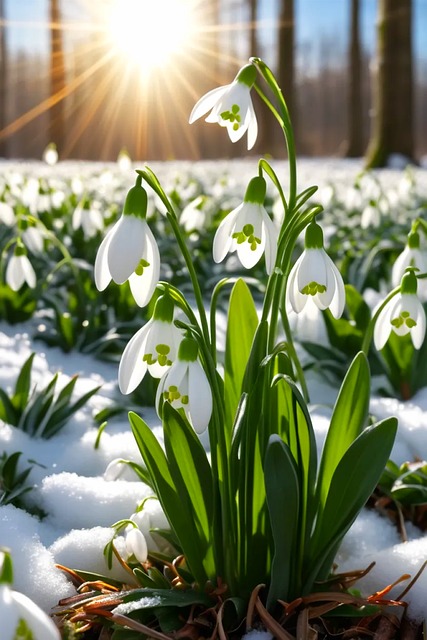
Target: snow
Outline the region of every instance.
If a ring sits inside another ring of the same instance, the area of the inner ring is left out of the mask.
[[[0,454],[21,451],[20,470],[34,462],[27,482],[35,486],[26,498],[29,508],[38,506],[46,515],[42,520],[10,505],[0,506],[0,545],[11,548],[15,572],[14,588],[26,594],[48,612],[59,600],[73,594],[75,589],[54,563],[129,581],[129,577],[115,559],[110,573],[102,551],[113,536],[112,524],[121,519],[130,517],[140,502],[152,493],[128,468],[121,476],[114,461],[125,459],[140,461],[140,456],[125,415],[110,421],[100,438],[99,447],[95,448],[98,433],[91,416],[117,398],[126,406],[126,399],[117,395],[117,366],[77,353],[66,354],[30,340],[29,326],[12,326],[2,323],[0,327],[0,387],[11,390],[22,365],[33,350],[37,353],[33,366],[33,378],[40,385],[46,384],[55,372],[61,371],[60,386],[64,385],[75,373],[79,374],[75,395],[101,384],[102,388],[70,421],[60,433],[49,440],[35,439],[10,425],[0,424]],[[337,558],[338,571],[365,569],[374,560],[376,566],[358,585],[366,595],[382,589],[407,572],[414,576],[427,557],[427,537],[413,527],[408,528],[410,540],[403,544],[391,522],[375,512],[364,509],[346,536]],[[417,458],[427,460],[427,389],[422,389],[408,402],[373,395],[370,410],[377,420],[393,415],[398,416],[399,428],[391,459],[398,464]],[[360,169],[360,163],[326,160],[321,162],[305,161],[300,172],[301,187],[312,183],[314,170],[323,186],[322,197],[331,199],[330,179],[332,175],[334,188],[341,189]],[[336,391],[313,373],[309,379],[312,404],[311,409],[319,450],[325,437]],[[404,598],[409,604],[409,614],[416,619],[427,618],[427,570]],[[243,181],[257,173],[255,160],[241,163],[224,162],[224,172],[239,169],[239,180]],[[81,163],[61,163],[55,168],[59,177],[68,173],[84,180],[85,165]],[[160,439],[162,430],[153,409],[143,409],[144,418]],[[214,163],[203,163],[199,170],[197,165],[181,163],[176,170],[191,166],[192,173],[214,174]],[[6,167],[11,183],[18,180],[15,173],[28,166],[9,163]],[[391,170],[382,173],[382,179],[396,189],[396,173]],[[271,639],[270,634],[253,630],[247,637],[258,640]],[[115,178],[112,171],[109,179],[102,180],[106,189],[114,190]],[[159,506],[150,506],[152,519],[160,519]],[[390,594],[397,596],[403,589],[405,583],[397,586]],[[118,536],[117,548],[124,553],[124,540]],[[153,170],[164,173],[164,166],[153,163]],[[38,166],[39,175],[47,171],[46,167]],[[276,163],[275,168],[283,169],[283,163]],[[235,194],[231,181],[230,198]]]

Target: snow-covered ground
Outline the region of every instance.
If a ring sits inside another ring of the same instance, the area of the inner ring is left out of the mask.
[[[102,388],[70,421],[60,433],[49,440],[35,439],[8,424],[0,424],[0,454],[21,451],[20,468],[32,467],[27,483],[35,485],[26,498],[28,505],[42,510],[46,515],[42,520],[10,505],[0,506],[0,545],[11,548],[15,572],[14,588],[25,593],[48,612],[60,599],[75,593],[73,586],[54,563],[107,575],[103,549],[114,533],[109,526],[123,518],[128,518],[149,491],[129,469],[116,480],[111,472],[104,476],[106,469],[112,461],[120,458],[141,461],[125,415],[110,420],[97,443],[98,431],[91,416],[114,400],[126,406],[126,397],[120,397],[117,388],[117,365],[105,363],[77,353],[65,354],[58,349],[50,349],[41,343],[30,342],[27,325],[12,326],[0,324],[0,387],[11,391],[21,366],[33,350],[37,352],[33,367],[33,380],[45,386],[55,372],[61,371],[63,384],[74,374],[79,374],[76,396],[100,384]],[[338,571],[365,569],[374,560],[375,568],[357,585],[367,594],[382,589],[406,572],[414,576],[427,557],[427,537],[414,527],[408,527],[409,541],[402,544],[396,529],[389,520],[372,511],[364,510],[347,535],[337,558]],[[407,402],[373,396],[370,410],[377,419],[393,415],[399,418],[399,430],[392,457],[397,464],[416,459],[427,460],[427,387]],[[304,161],[300,169],[301,186],[317,182],[325,187],[331,182],[341,185],[353,180],[361,165],[356,162],[328,161]],[[326,431],[336,391],[313,375],[310,380],[313,420],[320,448]],[[416,619],[427,618],[427,570],[404,598],[410,603],[409,614]],[[239,178],[256,174],[256,160],[243,163],[225,163],[225,169],[233,172],[238,166]],[[161,439],[160,423],[153,409],[144,409],[140,412]],[[153,521],[161,516],[155,501],[147,501]],[[397,173],[389,170],[381,178],[395,185]],[[55,169],[59,174],[70,171],[70,163],[60,163]],[[0,165],[9,172],[31,165]],[[73,163],[73,170],[84,175],[84,164]],[[117,563],[113,568],[113,576],[125,577]],[[214,171],[214,162],[203,167],[204,174]],[[388,597],[399,594],[404,588],[399,584]],[[166,167],[153,164],[156,171],[163,172]],[[421,179],[425,181],[425,172],[420,172]],[[191,170],[197,173],[197,164]]]

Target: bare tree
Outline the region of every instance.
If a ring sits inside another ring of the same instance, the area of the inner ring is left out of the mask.
[[[278,49],[278,81],[286,101],[291,117],[295,118],[294,97],[294,65],[295,33],[294,10],[294,0],[280,0],[279,7],[279,26]]]
[[[3,130],[6,124],[6,107],[7,85],[7,54],[5,18],[4,4],[4,0],[0,0],[0,132]],[[7,140],[0,137],[0,157],[6,157],[7,153]]]
[[[50,89],[52,102],[50,110],[49,141],[55,142],[60,151],[63,147],[65,134],[64,111],[63,97],[61,93],[66,85],[61,23],[59,0],[50,0],[51,45],[50,72]]]
[[[348,66],[348,78],[349,82],[348,93],[348,135],[347,146],[345,154],[348,157],[358,157],[362,156],[365,150],[364,146],[363,131],[362,93],[361,72],[361,54],[359,22],[360,6],[360,0],[351,0],[350,35],[350,40]]]
[[[367,168],[386,166],[390,154],[401,154],[411,160],[414,154],[413,115],[413,77],[411,20],[412,16],[412,0],[379,0],[379,9],[377,31],[377,49],[376,72],[374,91],[374,111],[372,132],[366,162]]]

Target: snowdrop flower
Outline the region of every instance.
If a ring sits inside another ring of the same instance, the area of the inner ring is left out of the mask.
[[[173,324],[174,305],[169,295],[165,294],[157,299],[153,316],[142,328],[137,331],[128,343],[121,357],[119,368],[119,386],[122,394],[130,394],[140,383],[148,370],[151,376],[159,379],[169,369],[176,357],[183,333]]]
[[[376,203],[372,201],[363,209],[361,217],[361,228],[365,229],[371,227],[376,228],[381,225],[381,213],[379,207],[375,204]]]
[[[145,537],[141,530],[137,526],[129,525],[128,526],[125,531],[125,545],[128,556],[128,558],[134,555],[138,562],[145,563],[148,557],[148,549]]]
[[[14,291],[18,291],[23,285],[25,281],[30,288],[35,288],[36,284],[36,274],[28,258],[26,249],[19,239],[15,246],[14,254],[10,259],[7,265],[5,279],[8,286]]]
[[[228,252],[236,251],[240,261],[244,267],[248,269],[254,266],[265,251],[266,269],[269,275],[272,271],[276,262],[278,230],[263,206],[266,190],[266,184],[265,179],[259,176],[254,178],[249,182],[243,202],[223,219],[218,228],[213,241],[213,259],[218,263],[224,259]]]
[[[205,373],[198,358],[198,344],[193,338],[186,337],[181,342],[178,352],[177,359],[161,379],[156,393],[156,405],[159,416],[164,402],[168,402],[176,409],[182,408],[196,432],[200,434],[204,432],[208,426],[212,412],[212,393]]]
[[[85,238],[89,238],[93,237],[104,228],[104,222],[103,217],[100,211],[96,206],[94,201],[92,204],[88,198],[84,198],[77,206],[72,215],[72,226],[75,230],[81,227]]]
[[[413,270],[409,270],[404,275],[401,282],[401,291],[388,301],[380,312],[375,323],[374,334],[374,343],[377,350],[381,350],[385,345],[389,338],[392,330],[399,336],[410,334],[413,345],[415,349],[420,349],[424,340],[426,328],[426,316],[422,305],[417,296],[417,279]]]
[[[398,287],[407,267],[415,267],[422,273],[427,273],[427,252],[420,249],[420,238],[418,232],[412,230],[408,236],[407,244],[403,252],[399,255],[394,264],[392,269],[391,282],[393,287]],[[427,301],[427,281],[423,279],[418,282],[418,296],[423,301]]]
[[[289,276],[287,292],[291,306],[296,313],[300,313],[304,308],[309,298],[313,300],[319,309],[323,310],[329,307],[331,312],[335,318],[341,317],[345,304],[345,287],[340,273],[323,248],[323,233],[321,227],[314,221],[307,226],[305,238],[305,250],[293,267]]]
[[[57,149],[55,143],[49,143],[45,149],[43,153],[43,160],[50,166],[52,166],[56,164],[58,160],[58,154]]]
[[[217,123],[222,127],[226,127],[227,131],[232,142],[240,140],[247,130],[248,136],[247,145],[248,151],[252,148],[257,140],[258,126],[250,94],[256,79],[256,68],[250,64],[243,67],[236,76],[232,83],[212,90],[199,99],[191,112],[189,120],[191,124],[209,111],[211,111],[205,122]]]
[[[97,288],[102,291],[107,287],[111,279],[118,284],[122,284],[128,280],[134,298],[137,304],[142,307],[149,303],[159,279],[160,269],[160,260],[159,251],[154,237],[146,221],[147,205],[147,195],[141,184],[141,176],[138,176],[135,186],[128,192],[121,217],[109,231],[99,247],[95,262],[94,274]]]
[[[121,149],[118,155],[117,159],[117,163],[119,168],[122,172],[126,172],[131,170],[132,168],[132,161],[126,149]]]
[[[13,209],[11,205],[5,202],[0,202],[0,222],[7,226],[11,227],[15,224],[16,220],[15,214]]]
[[[60,640],[60,633],[52,619],[44,612],[29,598],[23,594],[11,589],[13,575],[12,562],[9,552],[3,551],[0,554],[0,606],[1,636],[2,640],[15,640],[19,639],[40,640]]]
[[[24,244],[33,254],[42,253],[44,246],[44,235],[42,231],[37,227],[29,222],[26,218],[21,217],[18,222],[18,226],[21,232],[21,236]]]
[[[180,223],[188,234],[193,231],[202,229],[210,223],[210,217],[211,219],[210,211],[206,211],[209,206],[209,199],[204,195],[199,195],[183,208],[180,217]]]

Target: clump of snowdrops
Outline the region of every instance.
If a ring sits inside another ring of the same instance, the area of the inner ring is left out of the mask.
[[[319,221],[323,206],[309,203],[317,187],[298,192],[296,159],[292,127],[286,103],[270,69],[259,58],[252,58],[230,85],[213,90],[200,99],[190,115],[190,123],[209,112],[207,121],[225,128],[232,142],[247,134],[249,149],[256,142],[257,122],[251,99],[252,89],[260,95],[281,127],[288,152],[289,192],[285,194],[280,180],[266,159],[261,159],[240,205],[223,218],[213,240],[213,260],[220,264],[232,250],[248,270],[264,258],[267,277],[260,313],[244,280],[223,278],[214,286],[209,303],[204,300],[176,207],[149,166],[137,171],[136,183],[127,194],[122,215],[103,240],[95,261],[95,284],[101,292],[113,281],[119,285],[128,282],[135,301],[141,308],[155,301],[151,319],[129,340],[119,364],[119,384],[124,395],[132,392],[148,374],[158,379],[156,407],[163,424],[164,448],[141,417],[131,412],[129,418],[144,464],[133,466],[154,491],[169,524],[156,532],[167,543],[161,551],[149,549],[139,524],[145,510],[115,525],[116,532],[125,531],[127,556],[119,559],[128,571],[130,584],[120,592],[107,581],[94,583],[95,593],[63,604],[59,613],[82,630],[104,623],[114,638],[138,638],[140,633],[165,638],[169,633],[223,636],[247,616],[246,626],[252,626],[254,606],[267,629],[276,634],[276,617],[285,604],[333,586],[333,562],[340,543],[380,479],[393,445],[398,422],[393,417],[368,426],[370,375],[366,354],[372,337],[381,349],[392,333],[411,335],[417,348],[426,323],[417,301],[417,276],[411,265],[404,271],[401,283],[376,311],[364,349],[355,356],[342,382],[321,457],[318,462],[313,428],[308,407],[308,390],[290,329],[288,313],[303,314],[311,304],[339,319],[346,305],[346,290],[340,273],[324,249],[323,234]],[[161,257],[156,239],[147,221],[147,188],[152,190],[166,207],[166,223],[173,232],[192,285],[191,299],[170,282],[159,281]],[[282,225],[277,229],[264,208],[267,180],[275,187],[284,212]],[[225,355],[218,354],[216,317],[219,299],[228,299]],[[304,251],[293,264],[297,239],[304,233]],[[113,541],[106,551],[108,559],[119,555]],[[209,454],[200,440],[207,435]],[[351,599],[355,611],[361,602]],[[82,581],[89,577],[78,572]]]

